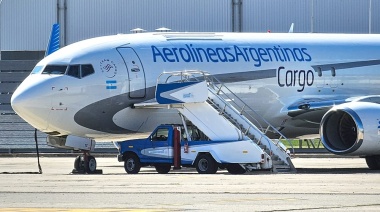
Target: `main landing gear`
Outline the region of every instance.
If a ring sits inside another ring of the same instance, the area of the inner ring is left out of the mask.
[[[83,155],[81,155],[77,156],[74,162],[74,168],[72,172],[73,173],[80,173],[85,174],[83,173],[92,174],[102,174],[102,170],[98,170],[96,169],[97,165],[95,157],[89,154],[89,151],[83,151]]]

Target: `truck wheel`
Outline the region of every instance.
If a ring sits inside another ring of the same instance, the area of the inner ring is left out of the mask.
[[[141,165],[139,159],[136,155],[132,154],[128,154],[125,158],[124,165],[125,171],[129,174],[136,174],[140,171]]]
[[[231,174],[243,174],[247,171],[238,164],[228,164],[227,167],[227,171]]]
[[[200,174],[215,174],[217,171],[218,167],[216,162],[210,154],[203,154],[199,156],[195,164],[196,166],[197,172]]]
[[[169,164],[165,164],[161,165],[155,165],[155,167],[156,171],[160,174],[166,174],[170,171],[171,167],[171,165]]]

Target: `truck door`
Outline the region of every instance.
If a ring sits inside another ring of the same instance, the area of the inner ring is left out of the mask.
[[[167,128],[159,128],[151,135],[150,140],[151,141],[146,144],[149,145],[145,147],[146,153],[149,157],[149,160],[151,160],[151,162],[158,163],[170,163],[171,161],[169,157],[169,144],[169,140],[173,136],[169,136],[169,129]]]
[[[122,57],[128,71],[129,83],[129,97],[132,98],[144,98],[146,94],[146,86],[145,73],[141,62],[139,57],[136,53],[132,48],[126,47],[128,48],[117,48],[118,51]]]

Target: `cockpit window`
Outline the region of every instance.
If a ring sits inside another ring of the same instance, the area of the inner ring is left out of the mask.
[[[70,65],[66,74],[66,75],[71,76],[77,78],[83,78],[89,75],[94,73],[95,72],[92,66],[92,65],[87,64],[89,65]]]
[[[41,69],[42,71],[42,66],[38,66],[34,67],[34,68],[31,73],[32,74],[36,74],[40,73]]]
[[[68,70],[67,75],[72,76],[78,78],[80,78],[80,66],[78,65],[70,65],[70,66]]]
[[[61,75],[65,74],[67,67],[66,65],[47,65],[43,71],[42,74],[54,74]]]
[[[81,65],[82,78],[94,73],[95,72],[92,66],[93,65]]]

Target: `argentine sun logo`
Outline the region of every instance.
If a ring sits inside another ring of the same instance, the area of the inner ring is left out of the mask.
[[[107,59],[103,59],[100,63],[100,68],[102,71],[102,72],[106,77],[111,78],[115,77],[117,73],[117,68],[115,64],[112,60]]]

